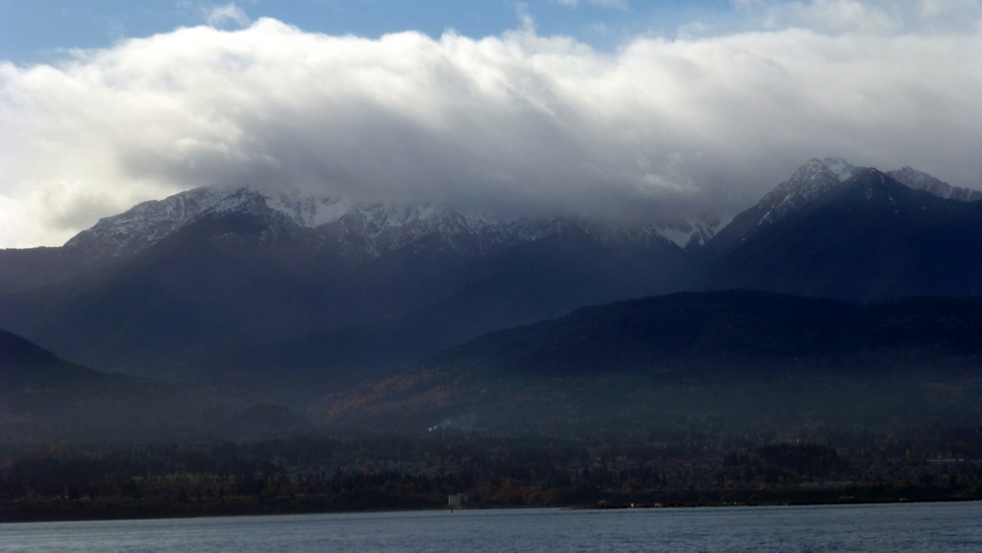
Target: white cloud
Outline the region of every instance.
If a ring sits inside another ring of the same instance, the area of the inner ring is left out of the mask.
[[[602,54],[570,38],[536,36],[532,27],[478,40],[449,33],[438,40],[411,31],[374,40],[306,33],[268,18],[233,33],[209,27],[186,28],[144,39],[125,40],[106,50],[82,52],[65,65],[22,67],[0,62],[0,246],[58,245],[78,231],[139,201],[199,185],[305,188],[335,194],[409,201],[447,201],[491,210],[573,212],[612,216],[658,217],[746,207],[811,156],[843,155],[855,163],[891,169],[910,164],[957,185],[979,187],[982,162],[977,150],[982,141],[982,33],[821,33],[797,28],[684,40],[635,38],[614,54]]]
[[[742,12],[756,15],[766,28],[776,29],[793,27],[804,28],[827,33],[894,34],[904,32],[924,32],[977,31],[982,14],[982,3],[978,0],[806,0],[802,1],[772,0],[731,0],[732,4]]]
[[[628,9],[628,4],[627,0],[583,0],[583,3],[606,8]],[[553,0],[558,3],[570,7],[576,7],[580,4],[580,0]]]
[[[213,7],[207,10],[206,21],[209,26],[221,28],[230,23],[234,23],[240,27],[247,27],[251,22],[246,12],[234,3],[230,3],[223,6]]]
[[[874,34],[893,33],[903,28],[904,22],[902,16],[897,12],[854,0],[814,0],[810,2],[793,2],[774,8],[769,16],[776,20],[786,20],[810,28],[824,29],[835,32],[854,32]]]

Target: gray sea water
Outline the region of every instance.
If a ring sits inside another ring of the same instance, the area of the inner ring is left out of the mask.
[[[0,524],[0,550],[12,552],[88,551],[111,552],[316,552],[328,551],[407,552],[488,551],[499,552],[540,551],[694,552],[709,551],[757,552],[762,551],[813,552],[982,552],[982,502],[964,503],[707,508],[593,511],[540,509],[446,511],[127,521]]]

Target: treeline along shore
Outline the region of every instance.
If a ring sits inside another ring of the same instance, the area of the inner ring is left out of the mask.
[[[703,435],[586,439],[444,430],[417,436],[326,437],[217,444],[77,445],[10,448],[3,450],[0,521],[7,522],[309,513],[447,508],[449,494],[465,494],[464,508],[521,507],[525,506],[584,507],[796,504],[856,502],[982,500],[982,427],[903,435],[837,434],[806,440],[750,435],[723,438]]]

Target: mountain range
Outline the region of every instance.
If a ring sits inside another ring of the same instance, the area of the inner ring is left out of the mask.
[[[982,192],[952,186],[910,168],[885,173],[831,158],[810,161],[749,209],[733,217],[634,224],[573,217],[503,219],[442,205],[400,205],[249,190],[193,189],[101,220],[60,247],[0,251],[0,326],[84,365],[142,377],[226,384],[306,408],[366,379],[378,379],[486,333],[553,318],[584,306],[677,292],[740,288],[857,302],[884,302],[908,296],[976,297],[982,288]]]

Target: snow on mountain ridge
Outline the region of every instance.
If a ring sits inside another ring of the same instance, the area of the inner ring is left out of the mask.
[[[925,191],[941,198],[969,202],[982,200],[982,191],[953,186],[930,175],[906,166],[898,170],[886,173],[891,177],[912,189]]]
[[[765,196],[744,214],[750,214],[756,221],[751,226],[758,226],[771,223],[832,190],[864,171],[872,171],[876,169],[854,166],[840,158],[829,157],[821,160],[814,157],[796,171],[791,178],[779,185]],[[913,169],[908,166],[885,174],[912,189],[925,191],[940,198],[966,202],[982,200],[982,191],[964,188],[954,187],[930,175]]]
[[[655,221],[645,224],[628,224],[575,218],[503,219],[479,212],[458,210],[446,205],[424,204],[367,203],[341,197],[304,195],[296,193],[265,193],[248,189],[228,190],[197,188],[157,201],[144,202],[121,214],[103,219],[67,242],[65,247],[90,257],[116,257],[141,250],[200,216],[212,211],[216,213],[247,212],[260,216],[270,216],[274,213],[302,228],[312,229],[347,250],[377,255],[384,251],[424,245],[458,250],[479,251],[489,245],[535,240],[575,228],[603,242],[667,240],[682,248],[706,243],[729,222],[730,218],[697,218],[674,221]],[[829,157],[824,159],[811,158],[787,180],[765,195],[755,207],[755,226],[773,222],[833,189],[857,174],[861,169],[840,158]],[[982,192],[952,186],[924,173],[906,167],[888,174],[907,186],[949,199],[967,201],[982,200]]]
[[[94,226],[70,239],[65,246],[86,260],[112,258],[137,252],[202,216],[212,213],[221,214],[244,213],[271,219],[270,224],[280,229],[295,226],[315,230],[323,244],[334,243],[346,251],[379,255],[383,252],[409,247],[434,247],[476,253],[495,245],[537,240],[547,236],[576,229],[602,242],[667,240],[683,248],[691,243],[704,244],[724,225],[721,219],[696,219],[635,225],[570,217],[550,217],[538,219],[502,219],[483,212],[458,210],[450,206],[430,204],[361,203],[347,198],[310,196],[293,193],[266,193],[244,188],[230,190],[198,188],[176,194],[162,200],[144,202],[123,213],[102,219]]]
[[[721,218],[690,218],[686,220],[673,223],[663,223],[655,225],[656,233],[683,248],[694,244],[701,245],[705,244],[732,220],[732,216]]]
[[[207,210],[211,209],[228,196],[227,192],[206,188],[197,188],[170,196],[162,200],[154,200],[143,202],[120,214],[100,219],[93,227],[81,232],[65,243],[64,248],[77,252],[82,259],[93,258],[114,257],[138,251],[152,244],[185,224]]]
[[[378,236],[383,230],[418,224],[434,230],[442,226],[452,226],[478,235],[487,227],[500,225],[502,221],[484,213],[476,212],[459,212],[447,206],[440,206],[432,204],[404,205],[383,202],[371,203],[358,203],[348,198],[330,197],[312,197],[295,194],[278,194],[265,197],[268,208],[281,212],[298,225],[308,228],[317,228],[335,223],[345,218],[359,218],[372,235]]]
[[[834,157],[828,157],[821,161],[821,164],[827,169],[837,176],[840,182],[843,182],[855,175],[857,168],[844,160],[845,159]]]
[[[343,198],[323,197],[303,197],[296,194],[281,194],[266,197],[266,205],[272,209],[282,212],[300,226],[311,228],[336,221],[349,212],[353,207],[351,201]]]
[[[779,185],[761,199],[758,205],[764,208],[764,213],[758,224],[770,223],[834,188],[854,175],[860,169],[839,158],[830,157],[823,160],[812,158],[795,172],[790,179]]]
[[[122,256],[142,250],[199,217],[211,212],[220,213],[246,212],[261,217],[273,217],[280,231],[295,226],[316,231],[326,243],[334,243],[346,251],[379,255],[383,252],[408,247],[433,247],[475,253],[497,244],[537,240],[547,236],[576,229],[602,242],[667,240],[682,248],[706,243],[728,224],[732,218],[695,218],[673,221],[655,221],[645,224],[627,224],[570,217],[500,219],[483,212],[458,210],[446,205],[425,204],[365,203],[342,197],[301,195],[297,193],[266,193],[244,188],[231,190],[196,188],[159,200],[144,202],[118,215],[104,218],[66,243],[64,247],[84,262]],[[810,159],[789,178],[763,197],[747,214],[753,219],[742,224],[757,226],[775,221],[856,176],[861,169],[840,158]],[[909,166],[887,174],[910,188],[926,191],[938,197],[961,201],[982,201],[982,191],[955,187]]]

